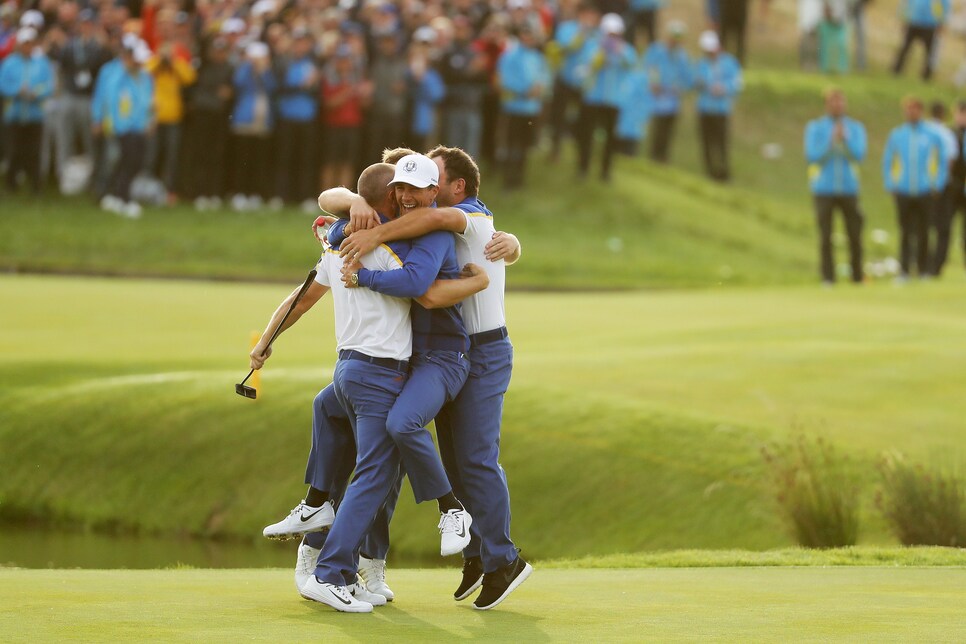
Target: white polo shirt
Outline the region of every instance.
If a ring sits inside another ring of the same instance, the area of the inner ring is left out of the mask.
[[[504,298],[506,265],[503,259],[495,262],[486,259],[484,251],[486,245],[491,239],[495,231],[492,215],[485,213],[477,200],[469,199],[454,206],[463,212],[466,220],[466,228],[462,233],[455,235],[457,259],[461,267],[468,263],[474,263],[483,267],[486,271],[489,278],[489,285],[486,289],[463,300],[461,312],[467,332],[471,335],[500,328],[506,325]]]
[[[398,298],[380,294],[367,288],[346,288],[341,279],[343,260],[337,250],[327,249],[317,265],[316,282],[331,289],[334,303],[337,350],[355,350],[372,357],[408,360],[412,353],[412,332],[410,316],[411,301],[407,298]],[[389,246],[384,244],[360,258],[362,265],[371,270],[389,271],[402,268],[403,262]]]

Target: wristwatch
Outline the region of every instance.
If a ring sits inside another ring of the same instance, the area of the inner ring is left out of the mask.
[[[350,274],[350,283],[354,286],[358,286],[359,284],[358,272],[354,272]]]

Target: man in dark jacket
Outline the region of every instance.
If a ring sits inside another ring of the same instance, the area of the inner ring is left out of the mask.
[[[188,157],[192,166],[191,171],[186,174],[189,192],[195,195],[195,207],[199,210],[220,207],[225,178],[223,168],[226,161],[226,145],[228,138],[228,116],[233,92],[232,81],[233,69],[228,61],[229,49],[227,41],[219,38],[212,41],[208,47],[204,60],[199,70],[197,80],[191,91],[189,102],[188,144],[194,149]]]
[[[488,74],[481,50],[474,42],[472,24],[466,16],[457,16],[454,20],[455,31],[453,45],[444,53],[441,63],[441,74],[447,89],[444,106],[445,139],[450,146],[460,148],[475,158],[479,155],[482,126],[482,116],[481,111],[483,96],[487,88]]]

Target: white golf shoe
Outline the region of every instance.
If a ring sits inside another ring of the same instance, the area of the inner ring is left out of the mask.
[[[317,549],[307,545],[303,539],[299,546],[294,576],[296,588],[300,591],[305,582],[313,575],[321,549]]]
[[[302,597],[325,604],[341,612],[362,613],[372,612],[373,604],[357,600],[352,594],[347,586],[338,586],[320,581],[313,573],[299,591]]]
[[[470,529],[472,518],[465,509],[454,509],[442,514],[438,526],[441,536],[441,556],[447,556],[459,553],[469,544],[471,538]]]
[[[361,581],[357,581],[357,583],[349,587],[349,591],[357,600],[371,604],[373,606],[381,606],[386,605],[387,600],[384,596],[368,591],[365,586]]]
[[[383,559],[369,559],[360,555],[358,573],[368,591],[383,597],[388,601],[393,601],[394,597],[394,593],[386,583],[386,561]]]
[[[327,501],[318,507],[307,506],[303,499],[289,514],[285,519],[264,528],[263,534],[266,538],[284,540],[302,536],[307,533],[320,531],[326,527],[331,526],[334,520],[334,510],[331,502]]]

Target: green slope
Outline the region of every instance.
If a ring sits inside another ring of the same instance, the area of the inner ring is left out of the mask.
[[[346,615],[297,597],[289,571],[230,571],[194,570],[148,571],[44,571],[0,570],[0,627],[7,641],[43,641],[62,638],[74,641],[297,641],[447,641],[484,638],[488,641],[780,641],[795,640],[958,641],[966,627],[962,607],[966,594],[962,568],[756,568],[716,569],[590,570],[539,570],[497,609],[483,613],[453,602],[448,593],[458,571],[390,571],[396,601],[367,615]]]
[[[764,442],[803,432],[826,435],[854,457],[865,484],[863,543],[891,542],[871,503],[876,483],[872,461],[882,450],[898,448],[928,462],[937,452],[956,459],[964,409],[956,378],[966,353],[960,283],[930,283],[903,288],[758,290],[580,295],[512,294],[507,301],[517,360],[504,418],[503,458],[513,494],[515,534],[527,553],[539,559],[676,548],[772,548],[790,543],[776,517],[758,453]],[[331,378],[332,352],[331,306],[326,302],[281,339],[262,380],[263,397],[255,403],[235,396],[231,385],[245,374],[248,332],[257,328],[287,291],[285,286],[0,277],[3,308],[0,351],[0,512],[8,518],[45,517],[61,524],[257,539],[262,526],[279,517],[300,498],[305,457],[309,445],[310,399]],[[393,529],[397,555],[433,561],[435,512],[428,503],[416,508],[405,491]]]

